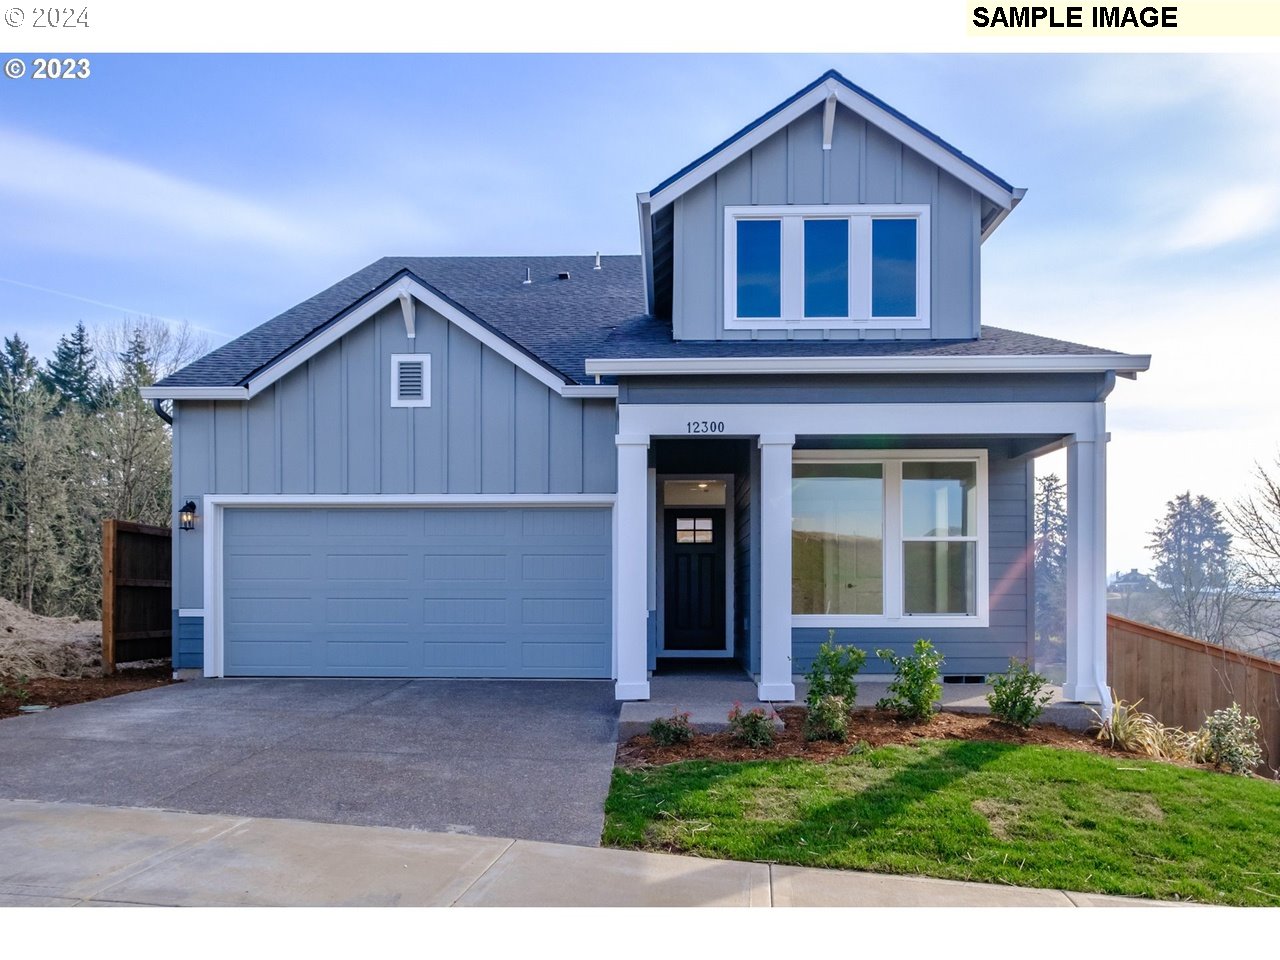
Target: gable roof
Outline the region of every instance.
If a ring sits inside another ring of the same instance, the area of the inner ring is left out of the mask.
[[[936,134],[832,69],[825,73],[645,193],[636,194],[644,260],[646,305],[651,312],[669,316],[671,294],[673,207],[675,200],[822,103],[827,111],[824,123],[829,134],[834,108],[840,104],[922,156],[981,195],[983,199],[980,239],[985,241],[1021,201],[1025,193]]]
[[[760,142],[831,96],[865,120],[884,130],[968,184],[1000,208],[1011,208],[1019,192],[1017,188],[940,137],[866,90],[854,84],[835,70],[828,70],[812,82],[643,194],[649,204],[651,213],[655,213],[671,203],[675,198],[728,164]]]
[[[603,256],[598,272],[591,256],[558,257],[385,257],[178,371],[144,392],[150,398],[207,396],[246,399],[251,383],[267,384],[297,364],[297,358],[344,331],[343,322],[363,322],[362,306],[393,303],[398,290],[406,283],[434,309],[441,305],[478,335],[560,393],[589,395],[599,366],[628,361],[680,361],[692,372],[713,373],[738,361],[785,359],[794,365],[817,359],[853,372],[953,369],[977,371],[993,369],[1145,369],[1147,359],[1051,338],[984,325],[980,340],[763,340],[675,341],[668,324],[646,313],[639,256]],[[570,280],[556,279],[561,270],[570,273]],[[523,283],[527,268],[534,282]]]

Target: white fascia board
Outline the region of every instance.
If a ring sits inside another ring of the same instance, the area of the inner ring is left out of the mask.
[[[142,399],[153,400],[171,399],[176,400],[215,400],[219,399],[238,400],[246,400],[250,395],[247,388],[242,386],[173,386],[169,387],[159,386],[151,386],[140,389]]]
[[[618,387],[614,385],[565,385],[560,394],[567,398],[593,398],[616,399],[618,395]]]
[[[406,293],[443,316],[452,323],[559,394],[567,384],[557,375],[414,280],[406,277],[381,290],[308,342],[292,351],[251,379],[248,384],[248,396],[252,397],[332,344]]]
[[[531,507],[610,507],[616,499],[613,494],[248,494],[211,494],[203,497],[207,505],[221,507],[267,508],[286,507],[374,508],[383,507],[476,507],[480,506]]]
[[[842,104],[867,121],[881,129],[1002,208],[1012,209],[1015,194],[885,110],[834,80],[828,80],[669,185],[650,197],[651,213],[655,213],[671,203],[678,197],[738,158],[832,95]]]
[[[654,263],[652,216],[649,193],[637,193],[637,208],[640,230],[642,250],[642,267],[644,278],[645,310],[647,315],[652,313],[655,294]]]
[[[980,243],[985,241],[999,226],[1019,204],[1027,193],[1027,188],[1016,188],[1013,193],[1013,200],[1009,207],[1000,208],[996,214],[981,232],[980,237]]]
[[[949,373],[1039,373],[1099,372],[1136,373],[1146,371],[1150,364],[1150,355],[1097,354],[1083,355],[933,357],[771,357],[587,359],[585,366],[588,375],[645,376],[717,375],[876,374]]]

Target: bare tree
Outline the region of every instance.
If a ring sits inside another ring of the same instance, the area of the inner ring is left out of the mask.
[[[147,346],[150,371],[155,380],[160,380],[208,352],[210,348],[210,340],[185,321],[168,321],[152,316],[125,318],[115,323],[95,327],[92,336],[94,348],[102,375],[108,382],[119,385],[124,380],[126,373],[122,358],[139,337]]]
[[[1255,464],[1255,486],[1250,494],[1237,500],[1227,507],[1227,517],[1238,538],[1243,542],[1240,551],[1247,573],[1254,585],[1260,589],[1280,596],[1280,472],[1273,478],[1261,464]],[[1280,471],[1280,455],[1275,466]]]

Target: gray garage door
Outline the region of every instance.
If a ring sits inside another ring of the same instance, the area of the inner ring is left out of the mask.
[[[370,676],[608,678],[611,672],[610,516],[600,508],[451,508],[367,509],[240,508],[226,510],[224,534],[224,670],[228,676]]]

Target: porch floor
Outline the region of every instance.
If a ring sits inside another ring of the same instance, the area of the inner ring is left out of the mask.
[[[759,705],[756,683],[745,674],[721,670],[658,673],[650,679],[651,700],[622,703],[619,719],[619,741],[646,732],[653,720],[679,712],[690,712],[690,723],[701,732],[716,732],[727,728],[727,717],[734,703],[741,702],[745,710]],[[1039,722],[1051,723],[1075,730],[1087,730],[1095,721],[1087,706],[1063,700],[1061,686],[1050,686],[1052,697]],[[944,684],[941,705],[945,711],[985,714],[990,712],[985,699],[991,688],[988,684]],[[872,706],[887,694],[889,677],[865,676],[858,679],[857,706]],[[803,704],[807,690],[804,681],[796,681],[797,701],[772,703],[775,708]]]

